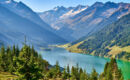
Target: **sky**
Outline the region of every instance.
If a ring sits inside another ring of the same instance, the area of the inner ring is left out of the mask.
[[[46,11],[52,9],[57,6],[63,6],[67,7],[81,5],[89,5],[89,6],[93,4],[98,1],[99,2],[103,2],[104,3],[108,1],[119,3],[117,2],[123,2],[130,3],[130,0],[14,0],[17,1],[21,1],[31,8],[33,10],[37,12],[41,12]]]

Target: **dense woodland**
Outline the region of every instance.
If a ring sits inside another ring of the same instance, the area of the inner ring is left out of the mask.
[[[42,59],[41,55],[38,54],[34,49],[34,48],[29,46],[25,44],[20,50],[17,46],[9,47],[5,48],[4,46],[1,47],[0,54],[0,72],[8,72],[12,74],[13,75],[17,76],[17,80],[50,80],[48,79],[55,80],[123,80],[123,78],[120,68],[119,70],[115,59],[111,59],[111,61],[105,64],[104,72],[100,74],[97,73],[95,69],[94,68],[90,74],[89,74],[84,70],[77,65],[78,66],[72,66],[72,68],[69,67],[69,65],[62,69],[61,68],[58,63],[57,61],[55,66],[51,66],[46,60]]]
[[[83,42],[77,46],[77,49],[82,49],[84,53],[91,54],[93,53],[93,55],[98,56],[105,56],[110,57],[114,55],[108,55],[108,52],[112,50],[110,48],[114,46],[117,46],[121,48],[130,46],[130,14],[128,14],[112,24],[111,24],[104,28],[100,31],[86,38],[84,37],[85,38],[81,38],[84,40],[79,40],[76,42],[73,42],[72,45],[69,50],[73,52],[72,50],[75,50],[73,49],[74,47],[72,46],[80,42],[78,42],[79,41]],[[130,60],[130,54],[129,54],[130,52],[125,52],[129,50],[128,49],[130,50],[130,48],[127,49],[127,50],[116,54],[118,55],[114,56],[119,59],[122,59],[122,57],[126,59],[126,60]]]

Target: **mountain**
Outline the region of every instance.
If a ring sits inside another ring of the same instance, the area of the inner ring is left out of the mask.
[[[54,12],[56,11],[52,10],[45,12],[41,14],[40,15],[40,16],[44,21],[49,22],[51,22],[47,24],[49,24],[54,28],[55,28],[57,33],[61,35],[60,36],[65,38],[66,39],[70,40],[71,39],[76,40],[84,36],[88,36],[98,31],[107,25],[112,23],[116,21],[126,14],[130,13],[130,4],[128,3],[120,3],[108,2],[104,3],[100,2],[96,2],[91,6],[83,6],[83,7],[80,5],[76,7],[81,7],[79,8],[72,7],[71,10],[67,11],[69,9],[65,8],[65,9],[64,13],[61,15],[60,11],[59,13],[56,13],[56,15],[60,15],[55,19],[53,17],[49,17],[50,15],[54,16],[54,13],[52,12],[51,14],[51,11],[55,11]],[[62,10],[64,10],[64,9],[60,9],[61,12],[63,12]],[[49,21],[47,20],[52,20],[54,19],[54,21]],[[76,9],[77,11],[74,10]],[[65,34],[67,35],[64,35]],[[67,37],[68,36],[70,37]]]
[[[5,45],[6,45],[10,42],[12,41],[9,39],[4,35],[0,33],[0,46]]]
[[[38,13],[43,21],[44,21],[49,24],[51,23],[52,25],[51,26],[56,29],[58,29],[58,27],[54,26],[53,27],[53,23],[55,23],[55,22],[65,18],[73,16],[79,13],[84,9],[86,9],[86,6],[79,5],[76,7],[69,7],[67,8],[63,6],[58,6],[51,10],[43,12]]]
[[[117,21],[105,27],[99,31],[91,35],[85,39],[77,43],[73,44],[71,44],[71,46],[67,48],[69,51],[73,52],[77,52],[82,53],[89,54],[97,56],[110,57],[114,57],[120,59],[130,60],[130,14],[127,15],[121,18]]]
[[[42,27],[43,27],[48,30],[53,31],[53,29],[39,17],[40,16],[36,13],[22,2],[20,1],[21,2],[17,2],[13,0],[0,0],[0,4],[11,11],[20,16],[24,18],[28,19],[33,22],[41,26]]]
[[[58,36],[50,31],[46,28],[43,27],[49,27],[45,25],[43,26],[40,25],[27,18],[24,17],[18,14],[17,14],[11,10],[5,7],[5,5],[1,4],[2,2],[0,4],[0,32],[2,36],[0,36],[0,39],[4,39],[1,41],[6,42],[8,43],[6,44],[21,44],[24,40],[24,36],[26,36],[28,40],[29,43],[35,45],[40,46],[44,46],[50,44],[64,43],[67,42],[66,40]]]
[[[85,6],[79,5],[75,7],[69,7],[67,8],[62,6],[60,7],[58,6],[51,10],[40,13],[38,13],[42,20],[46,22],[51,25],[51,27],[55,29],[56,31],[54,32],[58,35],[59,35],[64,38],[70,41],[74,40],[76,39],[72,39],[74,38],[70,35],[72,32],[72,30],[67,27],[63,27],[63,24],[59,22],[65,19],[67,19],[74,16],[84,10],[88,8],[88,6]],[[65,24],[64,26],[66,26]],[[58,25],[55,25],[56,24]]]

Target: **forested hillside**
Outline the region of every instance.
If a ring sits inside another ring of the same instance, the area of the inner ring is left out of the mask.
[[[76,52],[90,54],[97,56],[112,57],[118,58],[119,59],[123,59],[130,60],[130,14],[129,14],[125,16],[120,19],[116,22],[112,24],[107,26],[103,29],[100,31],[77,43],[78,42],[73,42],[75,43],[77,44],[73,44],[67,49],[72,52]]]

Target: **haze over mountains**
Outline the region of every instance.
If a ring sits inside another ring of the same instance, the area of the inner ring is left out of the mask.
[[[16,2],[12,0],[0,0],[0,32],[2,36],[0,36],[1,42],[4,42],[4,44],[19,44],[23,42],[24,40],[24,36],[26,36],[30,43],[36,45],[34,44],[39,45],[46,45],[50,44],[63,43],[68,42],[62,38],[58,36],[52,32],[53,30],[48,24],[41,20],[41,18],[34,12],[28,7],[23,3],[21,2]]]
[[[56,29],[56,33],[62,37],[70,41],[73,41],[78,39],[84,36],[88,36],[97,31],[101,29],[105,26],[111,23],[116,21],[126,14],[130,13],[130,4],[128,3],[116,3],[110,2],[104,3],[100,2],[96,2],[91,6],[85,6],[79,5],[76,7],[72,7],[66,8],[62,6],[61,7],[57,7],[51,10],[43,12],[44,13],[39,13],[40,16],[43,20],[44,21],[51,25],[52,28]]]
[[[44,13],[39,13],[40,17],[46,22],[49,24],[51,23],[55,23],[55,21],[60,20],[71,17],[77,14],[86,9],[87,9],[87,6],[85,6],[79,5],[75,7],[71,7],[67,8],[63,6],[58,6],[51,10],[43,12]],[[61,27],[59,26],[57,26],[57,27],[53,25],[51,25],[53,28],[58,29]]]
[[[23,42],[24,40],[24,36],[27,36],[28,41],[32,44],[42,46],[40,45],[59,44],[70,42],[80,39],[84,36],[86,37],[100,30],[107,25],[118,20],[119,19],[123,16],[129,13],[130,13],[130,4],[128,3],[117,3],[109,2],[105,3],[97,2],[90,6],[79,5],[75,7],[69,7],[67,8],[63,6],[59,7],[55,7],[54,9],[41,13],[37,13],[35,12],[22,2],[16,2],[13,0],[0,0],[0,40],[1,38],[0,43],[4,42],[4,44],[18,44]]]

